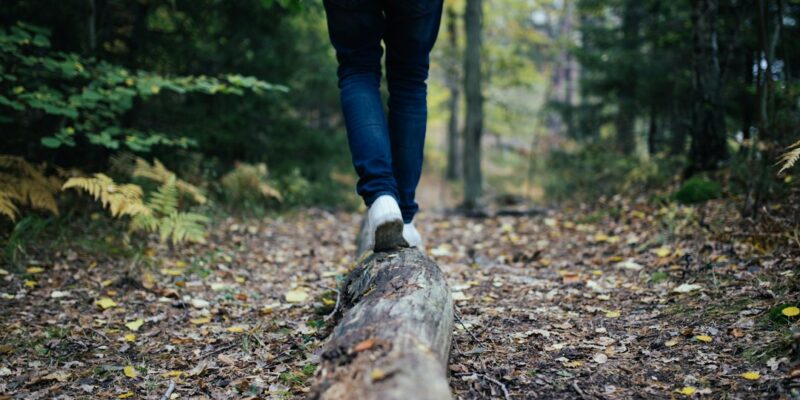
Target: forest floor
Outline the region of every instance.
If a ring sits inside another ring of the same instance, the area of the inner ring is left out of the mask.
[[[454,396],[460,399],[503,398],[505,388],[512,398],[791,398],[800,392],[800,368],[791,355],[797,353],[798,317],[789,316],[800,301],[799,245],[788,240],[785,215],[797,215],[797,210],[769,207],[758,220],[743,220],[730,202],[718,201],[692,208],[619,198],[591,207],[551,209],[532,215],[479,218],[423,214],[418,221],[430,254],[448,276],[459,313],[449,369]],[[22,266],[0,268],[0,398],[163,398],[174,381],[172,398],[299,398],[309,391],[320,348],[334,322],[325,318],[335,304],[335,287],[354,262],[354,241],[359,215],[306,209],[290,215],[260,219],[219,221],[209,232],[207,243],[175,249],[153,242],[134,252],[121,246],[106,222],[90,220],[80,228],[95,239],[79,239],[69,228],[40,245],[28,245]]]

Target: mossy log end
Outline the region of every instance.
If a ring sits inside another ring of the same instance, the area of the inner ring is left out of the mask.
[[[319,372],[310,398],[323,400],[340,399],[373,399],[389,400],[430,399],[452,399],[446,372],[453,327],[453,302],[450,290],[440,269],[434,262],[417,249],[399,249],[394,251],[375,253],[362,260],[348,276],[340,294],[341,317],[322,352]]]

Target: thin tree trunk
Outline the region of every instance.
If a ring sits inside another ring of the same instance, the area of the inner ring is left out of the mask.
[[[689,156],[689,165],[686,171],[687,176],[700,171],[711,170],[718,168],[721,162],[727,158],[726,135],[722,105],[720,71],[717,37],[718,0],[692,0],[693,48],[693,92],[694,98],[692,114],[692,140]]]
[[[458,63],[455,61],[458,57],[457,28],[456,21],[457,16],[453,6],[451,4],[447,9],[447,29],[450,48],[452,53],[448,60],[451,63],[446,76],[447,85],[450,91],[450,97],[448,105],[449,111],[448,131],[447,140],[447,157],[446,178],[449,180],[455,180],[461,177],[461,173],[459,139],[460,82],[459,75]]]
[[[467,108],[466,123],[464,133],[464,208],[469,211],[478,209],[482,193],[481,150],[481,139],[483,127],[483,99],[481,91],[482,76],[481,71],[481,32],[482,0],[467,0],[465,16],[466,44],[464,68],[465,74],[465,95]]]
[[[634,62],[628,62],[623,67],[624,81],[618,89],[618,112],[615,120],[617,149],[624,154],[632,154],[635,149],[636,140],[635,135],[636,105],[636,68]],[[637,50],[639,41],[640,5],[636,0],[626,2],[623,13],[622,32],[622,48],[628,58],[632,59]]]
[[[657,147],[657,137],[658,133],[657,118],[657,113],[655,104],[651,104],[650,111],[649,119],[648,140],[648,154],[652,156],[656,154],[658,150]]]

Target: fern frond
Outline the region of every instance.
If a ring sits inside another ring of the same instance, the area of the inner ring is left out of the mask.
[[[172,176],[158,188],[158,190],[152,193],[148,202],[148,208],[162,215],[168,215],[177,212],[178,208],[179,193],[175,181],[175,177]]]
[[[0,191],[0,214],[7,216],[12,222],[16,222],[16,217],[19,213],[17,208],[12,201],[12,199]]]
[[[777,164],[782,164],[778,174],[782,173],[786,170],[794,166],[800,158],[800,140],[787,147],[785,154],[781,155]]]
[[[163,242],[169,236],[173,244],[178,244],[185,241],[205,243],[204,232],[204,225],[208,222],[208,218],[200,214],[184,212],[176,212],[162,219],[162,228],[159,232]]]
[[[114,218],[126,215],[150,214],[150,210],[143,203],[142,197],[143,195],[142,189],[138,185],[130,184],[118,185],[109,177],[101,173],[97,173],[92,177],[74,177],[67,180],[62,187],[62,190],[73,188],[83,190],[87,192],[96,200],[100,201],[104,208],[108,208]]]
[[[174,179],[176,187],[181,193],[185,193],[191,196],[196,203],[204,204],[207,200],[199,188],[187,182],[177,178],[175,174],[167,169],[158,159],[154,159],[151,166],[146,160],[137,157],[135,166],[133,169],[132,176],[146,178],[162,184],[166,183],[169,179]]]
[[[60,185],[60,180],[54,176],[45,176],[43,172],[44,166],[35,167],[19,156],[0,155],[0,167],[6,171],[0,171],[0,194],[3,198],[4,205],[0,211],[3,215],[17,215],[19,211],[16,205],[10,203],[14,202],[18,205],[38,209],[46,210],[56,215],[60,214],[54,194]],[[9,207],[9,203],[14,208]]]

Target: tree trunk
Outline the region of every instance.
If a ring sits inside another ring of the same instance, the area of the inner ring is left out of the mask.
[[[461,175],[459,140],[459,122],[460,84],[458,64],[455,60],[458,58],[458,49],[456,20],[457,16],[455,12],[454,8],[451,4],[447,9],[447,29],[450,48],[452,53],[448,60],[450,64],[447,73],[446,80],[450,93],[450,97],[448,106],[449,110],[448,132],[447,139],[447,155],[446,178],[449,180],[457,180]]]
[[[635,131],[636,111],[636,68],[635,61],[622,64],[623,80],[618,88],[618,111],[615,121],[617,150],[626,155],[634,153],[636,144]],[[623,13],[622,30],[622,48],[628,60],[635,60],[639,42],[639,28],[641,16],[639,1],[626,1]]]
[[[718,168],[721,162],[727,158],[726,135],[722,105],[720,71],[716,26],[719,12],[718,5],[718,0],[692,0],[693,50],[693,93],[694,99],[692,113],[691,146],[689,154],[689,165],[686,171],[687,177],[699,171],[712,170]]]
[[[465,74],[465,95],[467,108],[466,115],[466,124],[464,132],[464,208],[468,211],[477,210],[482,194],[481,149],[481,138],[483,127],[483,98],[481,92],[481,30],[482,0],[467,0],[465,16],[466,44],[464,68]]]
[[[348,276],[339,294],[343,314],[321,353],[321,366],[310,399],[348,399],[402,400],[419,398],[432,399],[451,399],[446,369],[451,344],[454,312],[450,290],[441,271],[435,263],[418,250],[405,248],[389,252],[375,253],[360,262]]]

